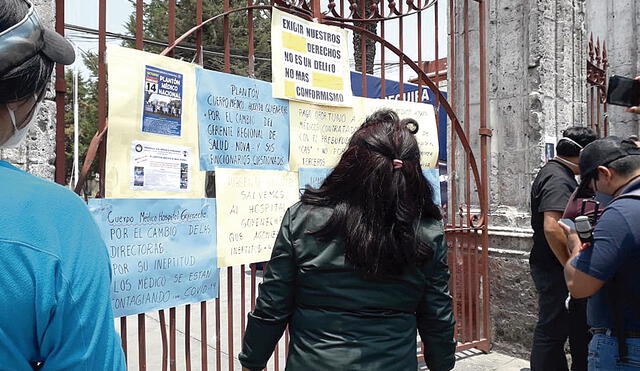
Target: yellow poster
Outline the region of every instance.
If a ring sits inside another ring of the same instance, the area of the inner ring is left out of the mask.
[[[349,65],[349,43],[347,31],[339,28],[307,21],[283,12],[274,8],[272,12],[272,23],[271,28],[273,97],[302,101],[331,106],[352,106],[352,96]]]
[[[358,102],[354,102],[355,120],[358,122],[364,122],[365,118],[380,109],[389,109],[393,110],[399,115],[400,119],[411,118],[418,122],[419,129],[416,135],[421,154],[421,165],[424,170],[437,168],[437,164],[439,145],[437,127],[434,107],[429,104],[404,101],[383,99],[363,98],[355,98]]]
[[[297,171],[302,168],[331,168],[336,165],[347,146],[350,138],[369,115],[380,109],[391,109],[396,111],[401,119],[412,118],[418,122],[419,130],[416,136],[421,152],[421,164],[424,170],[437,168],[438,146],[438,139],[434,108],[429,104],[390,100],[354,97],[354,103],[353,108],[343,108],[320,106],[296,102],[290,102],[291,139],[290,150],[290,170]]]
[[[350,137],[362,123],[354,120],[354,110],[350,108],[342,108],[321,106],[297,102],[290,102],[290,169],[296,171],[301,168],[330,168],[336,165],[347,146]]]
[[[286,209],[299,200],[298,179],[297,173],[284,171],[235,169],[217,168],[216,173],[216,194],[221,195],[217,200],[217,227],[218,267],[224,267],[259,262],[268,261]]]
[[[110,45],[107,50],[109,111],[108,122],[106,169],[106,198],[203,198],[205,191],[205,172],[199,171],[198,130],[196,100],[196,86],[195,65],[169,58],[136,50]]]

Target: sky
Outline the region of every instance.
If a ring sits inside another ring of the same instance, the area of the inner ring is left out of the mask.
[[[96,29],[98,28],[98,0],[65,0],[65,23]],[[125,33],[124,25],[134,10],[128,0],[107,0],[107,31],[117,33]],[[423,61],[435,59],[434,33],[434,11],[433,7],[422,13],[422,57]],[[404,49],[406,54],[414,60],[418,59],[417,26],[418,14],[404,19],[403,32]],[[448,10],[446,1],[441,1],[439,8],[439,59],[447,56],[448,30],[447,20]],[[97,52],[97,35],[89,35],[67,30],[66,34],[76,45],[80,53],[91,51]],[[386,78],[397,80],[399,75],[398,57],[388,49],[385,56],[386,60]],[[385,22],[385,38],[396,46],[399,46],[399,20]],[[376,55],[376,67],[373,72],[378,76],[381,52],[379,43]],[[406,80],[413,78],[417,75],[406,66],[403,74]],[[78,58],[79,63],[78,68],[83,75],[88,74],[81,62],[82,58]],[[107,42],[119,44],[121,40],[108,38]],[[327,0],[323,0],[323,9],[326,9]],[[388,8],[384,11],[388,15]]]

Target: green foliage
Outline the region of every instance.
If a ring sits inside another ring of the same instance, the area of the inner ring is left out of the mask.
[[[249,51],[248,12],[244,10],[228,15],[229,27],[229,41],[231,58],[230,69],[231,73],[243,76],[249,76],[271,82],[271,70],[270,27],[271,19],[269,10],[253,10],[255,60],[254,73],[250,74],[248,57]],[[203,28],[202,37],[202,44],[205,50],[203,60],[205,68],[217,71],[224,71],[224,17],[219,17]],[[168,38],[168,0],[152,0],[145,3],[143,21],[145,39],[166,43]],[[176,0],[175,16],[176,30],[176,37],[179,37],[195,26],[196,0]],[[174,57],[191,62],[195,62],[195,33],[179,45],[189,49],[179,48],[175,49]],[[224,13],[223,1],[203,1],[203,21]],[[135,13],[133,13],[126,25],[129,35],[135,35],[136,26]],[[164,46],[151,43],[145,43],[145,50],[157,54],[163,50]],[[247,0],[230,0],[230,10],[247,7]],[[270,0],[255,0],[255,5],[268,5]],[[125,41],[124,46],[135,47],[135,41]],[[136,1],[128,0],[134,5]]]
[[[98,59],[95,53],[87,53],[83,58],[83,62],[89,71],[89,76],[79,76],[78,87],[79,116],[80,120],[79,156],[81,168],[91,140],[97,131],[98,119],[98,94],[97,89]],[[244,10],[229,16],[229,40],[231,59],[230,67],[231,73],[243,76],[250,76],[248,54],[249,47],[248,12]],[[253,10],[255,60],[253,77],[271,82],[270,10]],[[224,71],[224,17],[220,17],[204,28],[202,37],[205,51],[203,60],[205,68],[218,71]],[[168,32],[168,0],[145,1],[143,22],[145,39],[166,43]],[[66,179],[70,179],[73,169],[73,151],[74,135],[73,112],[73,72],[67,69],[65,76],[67,91],[65,102]],[[196,0],[176,0],[176,38],[195,26]],[[175,50],[174,57],[191,62],[195,60],[195,33],[179,45],[187,47]],[[203,1],[203,20],[223,13],[223,1]],[[159,54],[165,47],[156,43],[145,43],[145,51]],[[133,12],[125,26],[131,36],[135,36],[135,12]],[[245,8],[248,3],[244,0],[231,0],[231,9]],[[87,178],[92,179],[97,172],[97,161],[95,161]],[[268,5],[270,0],[254,0],[255,5]],[[135,48],[135,41],[126,40],[122,45]],[[130,0],[134,9],[136,1]]]

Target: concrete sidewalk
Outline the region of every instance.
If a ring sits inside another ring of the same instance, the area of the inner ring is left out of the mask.
[[[456,353],[456,365],[453,371],[530,371],[529,366],[529,361],[494,352],[486,354],[478,350],[472,349]],[[423,363],[419,368],[420,371],[429,370]]]
[[[216,370],[216,357],[219,353],[222,369],[227,371],[231,363],[234,370],[241,370],[241,366],[237,358],[241,345],[241,314],[238,310],[241,306],[241,281],[242,275],[238,269],[233,269],[232,283],[234,294],[232,298],[233,306],[232,344],[229,344],[228,319],[227,311],[228,305],[228,295],[222,295],[220,302],[219,324],[216,324],[215,305],[213,301],[207,304],[207,354],[209,370]],[[186,360],[185,353],[185,340],[189,340],[194,371],[200,369],[200,351],[202,342],[200,324],[201,313],[199,304],[193,304],[190,313],[190,325],[187,332],[185,324],[185,307],[179,307],[176,311],[176,364],[178,369],[185,369]],[[494,352],[488,355],[474,349],[456,353],[456,371],[529,371],[529,362]],[[162,341],[160,321],[158,312],[145,313],[146,343],[146,370],[153,371],[162,370]],[[137,333],[138,323],[135,315],[127,318],[128,371],[137,371],[139,354]],[[283,349],[285,348],[284,339],[280,339],[278,357],[280,370],[283,370],[286,361]],[[244,300],[246,309],[251,308],[250,297],[250,275],[246,272],[245,281],[247,294]],[[228,275],[221,272],[220,279],[220,289],[223,293],[227,292]],[[270,371],[274,370],[274,356],[267,367]],[[169,321],[169,311],[165,311],[167,326]],[[120,329],[120,320],[116,319],[116,328]],[[423,363],[418,370],[428,370]],[[215,328],[218,327],[219,337]],[[169,330],[168,326],[164,329]]]

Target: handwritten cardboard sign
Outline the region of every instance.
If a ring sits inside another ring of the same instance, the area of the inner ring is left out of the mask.
[[[401,119],[411,118],[417,121],[419,128],[416,138],[420,149],[421,157],[421,165],[424,170],[437,168],[437,163],[439,147],[439,141],[434,107],[429,104],[404,101],[382,99],[362,98],[353,98],[359,101],[354,103],[355,119],[358,122],[362,122],[370,115],[376,111],[382,109],[390,109],[395,111]]]
[[[113,278],[112,285],[113,309],[116,317],[130,315],[168,308],[188,303],[193,303],[218,297],[219,272],[216,260],[216,227],[215,223],[216,207],[215,199],[92,199],[89,203],[89,208],[102,233],[111,261]]]
[[[297,102],[290,102],[291,116],[291,149],[290,166],[293,171],[302,168],[327,168],[335,166],[345,149],[351,136],[359,127],[361,123],[355,121],[354,109],[348,108],[342,108],[321,106]]]
[[[272,98],[272,84],[258,80],[198,68],[196,71],[199,132],[200,170],[213,170],[218,167],[280,170],[288,170],[289,160],[289,103],[284,100]]]
[[[299,200],[298,183],[297,174],[293,172],[261,170],[227,169],[222,168],[216,170],[216,192],[225,196],[219,198],[217,206],[218,256],[218,266],[223,267],[265,261],[269,260],[275,239],[278,233],[282,218],[287,208]]]
[[[348,35],[347,31],[338,28],[304,20],[298,17],[290,15],[274,8],[272,12],[271,40],[272,46],[273,96],[280,98],[310,102],[318,104],[336,106],[350,106],[352,99],[351,83],[349,66]]]

